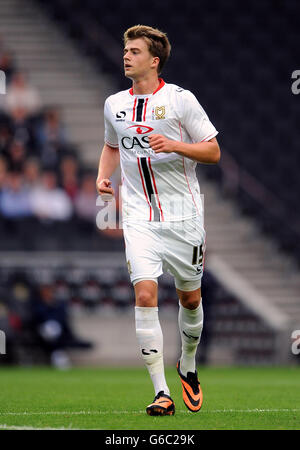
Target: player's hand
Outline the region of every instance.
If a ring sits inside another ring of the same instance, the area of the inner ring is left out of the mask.
[[[108,195],[114,196],[114,190],[111,186],[111,181],[108,179],[97,179],[96,183],[96,187],[99,194],[105,198]]]
[[[169,153],[174,151],[174,141],[171,140],[162,135],[158,134],[153,134],[149,135],[149,142],[152,149],[153,149],[155,153],[160,153],[162,152]]]

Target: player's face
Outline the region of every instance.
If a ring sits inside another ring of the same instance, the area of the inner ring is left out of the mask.
[[[137,80],[143,78],[153,71],[157,71],[157,67],[159,62],[159,58],[152,56],[149,50],[146,41],[142,38],[132,40],[128,40],[124,49],[124,57],[123,55],[125,76],[133,80]]]

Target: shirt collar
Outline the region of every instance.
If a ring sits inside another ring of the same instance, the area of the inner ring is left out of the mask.
[[[160,82],[158,87],[157,88],[152,94],[147,94],[149,95],[153,95],[157,93],[165,84],[164,80],[162,78],[158,78],[159,82]],[[129,94],[133,96],[134,95],[133,91],[133,87],[129,89]]]

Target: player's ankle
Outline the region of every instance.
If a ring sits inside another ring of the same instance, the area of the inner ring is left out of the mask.
[[[193,374],[196,370],[196,364],[195,359],[193,356],[192,358],[182,355],[180,359],[180,373],[181,371],[182,375],[187,376],[188,371],[189,372],[193,372]]]

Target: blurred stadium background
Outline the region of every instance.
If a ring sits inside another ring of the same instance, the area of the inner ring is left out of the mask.
[[[300,288],[299,133],[300,97],[291,93],[292,72],[299,68],[299,39],[298,20],[300,8],[298,0],[260,0],[248,2],[207,0],[131,2],[102,0],[0,0],[0,69],[5,72],[7,83],[6,95],[0,95],[0,329],[6,333],[6,355],[0,355],[0,365],[31,365],[45,363],[64,368],[70,365],[143,365],[138,357],[133,318],[134,298],[127,271],[121,230],[98,231],[95,220],[97,213],[95,183],[98,162],[103,143],[103,104],[107,95],[131,86],[122,73],[122,34],[129,26],[140,23],[157,27],[167,32],[172,45],[171,57],[162,78],[194,92],[219,131],[219,140],[222,152],[221,162],[217,167],[198,165],[198,174],[204,199],[207,246],[203,292],[205,322],[198,363],[213,365],[252,365],[299,364],[299,356],[291,353],[292,331],[300,329]],[[179,335],[177,331],[177,300],[172,278],[166,274],[160,278],[159,298],[167,364],[174,364],[179,354]],[[120,182],[118,172],[112,179],[116,188]]]

